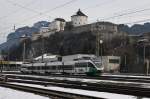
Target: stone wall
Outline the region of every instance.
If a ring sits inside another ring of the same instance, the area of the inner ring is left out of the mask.
[[[126,33],[119,31],[118,30],[117,25],[109,22],[95,22],[97,23],[88,24],[76,27],[71,28],[73,29],[68,30],[68,29],[62,32],[63,33],[67,33],[65,34],[70,33],[74,33],[79,34],[85,32],[90,32],[94,35],[96,35],[97,32],[100,33],[102,39],[107,40],[109,40],[113,38],[113,37],[120,36],[118,37],[123,36],[123,37],[128,35],[126,34],[128,33]]]

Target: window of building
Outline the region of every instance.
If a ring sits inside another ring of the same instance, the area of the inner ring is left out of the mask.
[[[109,59],[109,63],[119,63],[119,59]]]

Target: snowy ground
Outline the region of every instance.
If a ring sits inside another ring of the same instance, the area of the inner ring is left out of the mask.
[[[31,84],[33,85],[29,84],[25,84],[17,83],[12,83],[14,84],[18,84],[28,86],[42,88],[47,89],[60,91],[64,92],[68,92],[72,93],[85,95],[90,96],[98,97],[108,99],[138,99],[138,97],[129,95],[116,94],[112,93],[104,92],[90,91],[78,89],[65,88],[61,87],[50,86],[46,87],[38,85]],[[150,99],[150,98],[139,98],[142,99]]]
[[[103,98],[112,99],[139,99],[135,96],[133,96],[125,95],[115,94],[103,92],[89,91],[76,89],[64,88],[51,86],[45,87],[39,85],[35,85],[23,84],[24,85],[38,87],[48,89],[62,91],[66,92],[70,92],[78,94],[82,94],[86,95],[99,97]],[[73,78],[57,77],[42,76],[28,75],[19,75],[22,76],[27,76],[39,78],[57,79],[62,80],[78,81],[85,82],[96,83],[100,82],[109,83],[107,82],[112,83],[116,83],[118,84],[123,82],[121,81],[114,81],[108,80],[110,81],[106,80],[102,80],[92,79],[87,79]],[[144,83],[142,83],[144,85],[141,87],[150,87],[150,84]],[[0,89],[0,99],[13,99],[11,98],[1,98],[1,87]],[[133,82],[126,82],[126,84],[133,84]],[[43,98],[36,98],[35,99],[46,99],[45,97]],[[137,82],[136,83],[134,82],[134,84],[140,84],[138,85],[142,84]],[[141,99],[150,99],[150,98],[138,98]],[[5,94],[3,95],[7,94],[6,95],[9,93],[3,91]],[[19,98],[13,98],[16,99],[21,99]],[[29,99],[31,98],[25,98],[25,99]],[[34,99],[34,98],[32,98],[30,99]],[[117,75],[112,75],[115,76]],[[22,96],[24,96],[23,94]]]
[[[119,77],[128,77],[141,78],[150,78],[150,76],[146,76],[140,75],[139,76],[135,75],[121,75],[117,74],[119,75],[111,74],[104,74],[101,76],[106,76]]]
[[[46,87],[38,85],[25,84],[21,84],[19,85],[24,85],[28,86],[35,87],[43,88],[53,90],[61,91],[65,92],[69,92],[73,93],[86,95],[91,96],[99,97],[109,99],[150,99],[150,98],[139,98],[135,96],[125,95],[111,93],[103,92],[91,91],[76,89],[66,88],[58,87],[50,86]],[[30,93],[19,91],[7,88],[0,87],[0,99],[50,99],[47,97],[45,97]],[[15,84],[19,84],[17,83],[12,83]]]
[[[28,93],[20,91],[14,90],[7,88],[0,87],[0,99],[50,99],[47,97],[45,97],[37,95],[30,93]]]

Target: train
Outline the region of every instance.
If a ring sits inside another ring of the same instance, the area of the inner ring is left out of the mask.
[[[75,55],[70,55],[61,57],[57,57],[50,59],[45,59],[49,61],[41,61],[40,63],[39,59],[37,62],[23,63],[20,70],[22,73],[35,74],[60,74],[77,75],[83,74],[86,75],[98,75],[105,71],[106,72],[112,71],[114,72],[119,71],[120,62],[120,58],[116,56],[109,56],[101,57],[97,57],[94,55],[79,54]]]

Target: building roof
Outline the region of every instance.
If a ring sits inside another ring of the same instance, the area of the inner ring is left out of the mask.
[[[59,21],[65,22],[66,21],[62,18],[57,18],[54,20]]]
[[[76,12],[76,14],[72,16],[86,16],[87,17],[87,15],[85,15],[80,9]]]
[[[110,22],[104,21],[98,21],[100,22],[95,22],[96,24],[101,25],[115,25],[118,26],[115,24]]]

